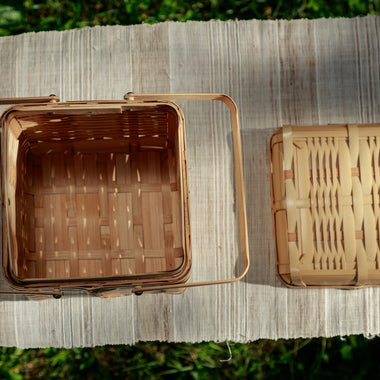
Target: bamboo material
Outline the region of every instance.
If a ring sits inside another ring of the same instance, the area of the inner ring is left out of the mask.
[[[182,292],[188,287],[228,283],[241,280],[249,269],[249,255],[241,145],[237,108],[232,99],[223,94],[160,94],[142,95],[126,94],[124,103],[104,101],[55,103],[54,98],[49,105],[35,105],[27,104],[9,109],[2,117],[3,137],[2,161],[3,174],[2,179],[4,223],[3,275],[11,285],[24,291],[37,288],[53,287],[55,296],[61,293],[61,288],[76,287],[95,290],[102,298],[129,293],[124,290],[114,290],[115,287],[132,287],[129,292],[140,294],[146,291]],[[184,118],[181,109],[168,99],[197,100],[216,100],[224,102],[231,111],[239,216],[241,251],[243,262],[242,272],[235,277],[221,280],[187,283],[191,268],[190,229]]]
[[[186,282],[191,266],[186,155],[183,128],[183,118],[178,107],[170,102],[133,105],[122,102],[74,102],[14,106],[2,116],[3,139],[2,144],[2,181],[4,222],[3,269],[5,277],[12,286],[23,289],[51,287],[55,288],[70,287],[93,288]]]
[[[272,172],[272,205],[275,234],[278,274],[285,284],[291,286],[323,286],[356,287],[371,285],[380,285],[380,269],[379,265],[380,253],[379,238],[380,216],[379,208],[380,174],[380,124],[364,124],[362,125],[335,125],[319,127],[285,127],[279,130],[272,136],[270,145]]]

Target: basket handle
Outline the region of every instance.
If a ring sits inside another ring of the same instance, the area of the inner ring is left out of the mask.
[[[217,94],[213,93],[209,94],[200,93],[178,94],[140,94],[128,93],[123,97],[127,101],[136,102],[180,100],[197,100],[220,101],[224,102],[228,107],[231,113],[231,119],[233,139],[235,168],[237,188],[239,221],[241,254],[244,266],[242,272],[234,278],[219,280],[198,282],[186,284],[178,284],[147,286],[137,286],[131,291],[138,295],[146,291],[152,291],[168,289],[179,289],[191,287],[202,286],[217,284],[225,284],[235,282],[240,280],[247,274],[249,267],[249,254],[248,235],[246,210],[245,192],[243,170],[241,141],[237,106],[234,101],[228,96],[224,94]]]
[[[37,103],[60,102],[60,98],[58,96],[54,95],[50,95],[48,96],[34,97],[30,97],[10,98],[0,98],[0,105],[20,104]]]

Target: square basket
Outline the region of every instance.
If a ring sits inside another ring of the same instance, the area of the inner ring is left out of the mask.
[[[104,285],[172,284],[186,282],[191,269],[189,214],[185,140],[181,112],[174,103],[127,104],[123,102],[74,102],[39,105],[27,104],[11,108],[2,116],[2,170],[4,229],[3,267],[5,278],[15,287],[93,287]]]
[[[181,292],[187,287],[239,281],[248,272],[249,256],[240,135],[236,105],[228,96],[221,94],[157,94],[143,95],[127,94],[124,101],[95,101],[59,103],[59,99],[54,96],[43,98],[0,99],[0,104],[19,103],[6,111],[1,117],[2,135],[1,165],[2,171],[2,267],[4,279],[19,293],[50,294],[60,298],[63,288],[77,288],[115,295],[120,295],[117,289],[128,289],[137,294],[147,291]],[[230,108],[234,145],[234,153],[239,211],[240,243],[244,266],[242,273],[233,279],[187,283],[191,269],[191,250],[188,183],[184,116],[180,107],[168,99],[199,100],[221,100]]]
[[[380,245],[379,238],[380,216],[380,123],[361,125],[336,125],[305,127],[285,127],[280,129],[272,136],[270,144],[271,162],[272,205],[275,236],[278,275],[286,285],[298,287],[311,286],[357,287],[368,285],[380,285]]]

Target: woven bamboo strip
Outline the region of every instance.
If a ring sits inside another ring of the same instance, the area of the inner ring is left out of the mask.
[[[293,179],[287,179],[285,182],[286,193],[287,197],[287,212],[288,232],[297,234],[297,221],[295,201],[296,197],[296,190],[294,184]],[[297,243],[292,241],[288,243],[289,249],[290,269],[292,282],[297,285],[301,285],[300,275],[298,266],[299,264],[299,255]],[[292,152],[293,146],[292,134],[291,129],[284,127],[284,170],[296,170],[294,166],[295,165]]]
[[[373,154],[373,138],[369,138],[369,141],[359,141],[359,158],[360,176],[363,192],[363,201],[366,197],[370,202],[363,202],[363,219],[364,241],[364,248],[369,262],[373,262],[375,258],[378,247],[376,236],[376,226],[374,212],[373,213],[374,200],[372,195],[373,187],[373,174],[371,165]]]
[[[373,154],[374,172],[374,176],[372,192],[373,196],[373,209],[375,221],[375,230],[379,231],[380,224],[379,201],[380,181],[380,177],[379,168],[377,164],[380,158],[380,151],[379,144],[380,140],[378,136],[371,140],[373,147]],[[380,249],[379,244],[379,239],[376,239],[376,255],[374,259],[376,264],[376,268],[379,269],[379,253]]]

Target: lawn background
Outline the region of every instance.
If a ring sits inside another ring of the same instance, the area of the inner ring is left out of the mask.
[[[6,347],[0,348],[0,379],[78,379],[173,378],[213,379],[224,378],[306,378],[337,377],[355,379],[380,376],[380,339],[375,337],[351,336],[345,337],[286,340],[261,340],[247,344],[222,343],[180,344],[150,342],[127,346],[121,345],[90,348],[60,349],[56,348],[24,350]],[[28,32],[71,29],[99,25],[125,25],[162,22],[170,20],[183,22],[188,20],[269,19],[286,19],[332,17],[351,17],[380,13],[380,0],[337,0],[332,2],[324,0],[269,0],[181,1],[129,0],[122,1],[112,0],[105,2],[95,0],[81,1],[61,0],[27,1],[4,1],[0,2],[0,37]]]

